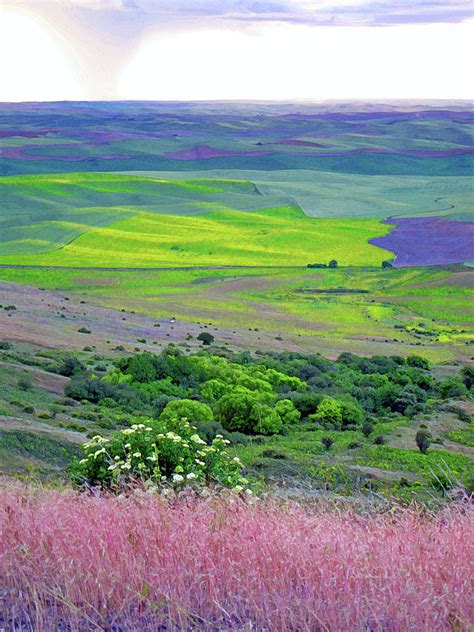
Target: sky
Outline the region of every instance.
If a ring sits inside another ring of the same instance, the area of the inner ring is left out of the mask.
[[[0,101],[111,100],[225,100],[428,99],[474,99],[474,85],[470,60],[474,58],[474,12],[471,0],[256,0],[0,0]]]

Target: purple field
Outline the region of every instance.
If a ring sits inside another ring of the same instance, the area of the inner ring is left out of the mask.
[[[402,267],[449,264],[470,261],[474,261],[474,223],[444,220],[435,217],[427,218],[404,218],[388,221],[396,227],[387,235],[373,239],[370,243],[394,252],[396,256],[394,263],[395,267]]]
[[[436,108],[414,106],[341,104],[219,104],[140,102],[42,103],[0,104],[0,175],[69,172],[73,163],[75,171],[183,171],[204,169],[305,170],[369,175],[432,176],[467,176],[472,174],[474,155],[467,125],[474,120],[474,114],[462,103]]]

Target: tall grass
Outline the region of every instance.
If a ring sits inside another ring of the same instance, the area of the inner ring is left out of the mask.
[[[8,630],[124,630],[256,630],[305,632],[458,631],[468,630],[474,615],[472,608],[473,513],[470,508],[452,509],[434,518],[414,510],[361,516],[351,511],[314,510],[297,504],[278,505],[271,502],[246,503],[237,499],[191,499],[168,502],[146,493],[120,497],[81,495],[71,491],[30,490],[9,485],[0,496],[0,628]]]

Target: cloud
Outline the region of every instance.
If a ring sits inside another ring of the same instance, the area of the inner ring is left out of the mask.
[[[118,87],[119,98],[128,99],[171,100],[234,99],[293,100],[333,99],[468,98],[472,96],[472,88],[466,80],[466,69],[458,61],[469,57],[471,45],[470,24],[399,25],[383,28],[336,26],[332,28],[281,23],[260,24],[250,29],[217,28],[150,33],[145,37],[124,68]]]
[[[472,0],[280,0],[78,0],[23,0],[20,4],[39,7],[58,6],[64,9],[80,9],[90,11],[115,11],[138,15],[151,21],[156,17],[165,22],[210,20],[256,22],[281,22],[310,25],[380,26],[413,23],[451,23],[462,22],[474,16]],[[14,1],[18,4],[18,0],[3,0],[8,3]]]

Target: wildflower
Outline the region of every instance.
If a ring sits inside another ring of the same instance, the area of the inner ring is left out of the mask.
[[[246,489],[245,492],[245,494],[249,496],[252,495],[253,495],[253,494],[252,490],[248,489]]]
[[[80,460],[79,463],[79,464],[83,465],[81,464],[84,464],[88,462],[88,459],[86,458],[84,458]]]
[[[203,466],[205,466],[205,462],[202,461],[198,459],[195,459],[195,461],[198,465]]]
[[[142,457],[141,456],[141,453],[137,451],[138,452],[134,452],[132,456],[138,458]]]
[[[155,462],[157,460],[155,455],[150,456],[146,457],[148,461],[149,460],[153,462]]]
[[[237,493],[241,493],[243,491],[243,487],[241,485],[237,485],[232,489]]]
[[[105,453],[105,448],[102,448],[98,450],[94,453],[94,458],[98,458],[96,457],[100,455],[100,454]]]
[[[145,430],[147,432],[152,432],[153,430],[153,428],[151,427],[146,427]]]
[[[131,468],[131,464],[127,462],[122,465],[121,464],[121,469],[126,469],[130,470]]]
[[[197,475],[195,473],[191,472],[192,473],[188,473],[186,477],[189,480],[196,479],[197,477]]]
[[[124,447],[127,449],[130,449],[131,448],[131,444],[130,443],[126,443]]]
[[[178,474],[174,474],[173,477],[173,482],[180,482],[184,481],[184,477],[182,475]]]
[[[194,442],[194,443],[203,444],[205,445],[205,441],[200,437],[197,434],[193,434],[190,438],[190,440]]]

